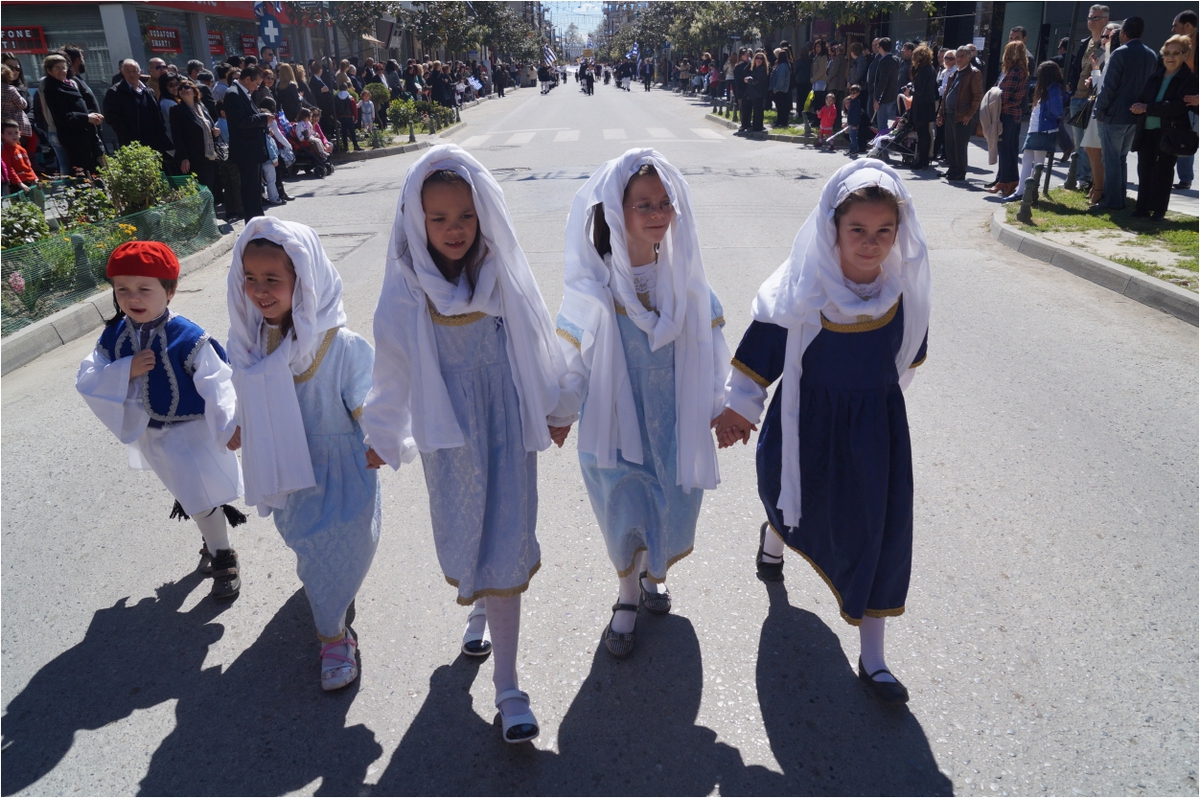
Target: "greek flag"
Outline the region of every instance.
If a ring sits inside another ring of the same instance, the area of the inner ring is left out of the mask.
[[[625,58],[628,59],[637,60],[639,57],[639,46],[637,42],[635,42],[631,50],[625,54]]]
[[[594,48],[592,36],[589,34],[586,39],[586,48],[590,49]]]
[[[556,63],[557,59],[553,49],[549,44],[545,44],[543,50],[543,58],[545,65],[550,66],[554,65]]]

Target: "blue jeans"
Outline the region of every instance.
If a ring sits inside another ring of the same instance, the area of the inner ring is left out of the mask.
[[[47,131],[48,140],[56,157],[59,174],[66,176],[71,174],[69,159],[65,149],[62,145],[56,131]]]
[[[1080,182],[1091,182],[1093,178],[1090,161],[1080,144],[1087,129],[1068,124],[1064,119],[1061,123],[1066,126],[1076,150],[1079,154],[1076,160],[1076,179]],[[1083,109],[1087,102],[1087,98],[1081,99],[1071,98],[1069,115],[1073,117]],[[1095,124],[1094,120],[1091,124]]]
[[[1176,166],[1179,182],[1190,183],[1194,181],[1195,154],[1189,156],[1177,158]],[[1188,114],[1192,131],[1197,131],[1197,114],[1194,112],[1189,112]]]
[[[848,128],[848,134],[850,142],[850,148],[851,152],[859,152],[859,134],[858,125],[856,124]]]
[[[876,117],[877,128],[881,134],[886,130],[891,121],[897,117],[897,107],[895,101],[889,102],[882,102],[879,106]]]
[[[1103,206],[1108,209],[1121,210],[1125,209],[1127,178],[1127,156],[1130,151],[1136,131],[1136,124],[1118,124],[1100,123],[1099,133],[1105,172]],[[1093,120],[1093,124],[1097,124],[1098,120]]]

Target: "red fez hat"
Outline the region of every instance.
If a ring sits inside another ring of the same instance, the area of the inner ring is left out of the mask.
[[[132,241],[121,244],[112,252],[107,265],[106,275],[110,278],[117,276],[138,276],[169,280],[177,280],[180,272],[179,262],[174,252],[164,243],[153,241]]]

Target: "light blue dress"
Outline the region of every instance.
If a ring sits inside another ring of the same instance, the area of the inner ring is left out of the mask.
[[[448,582],[458,588],[458,604],[469,605],[482,596],[510,596],[524,592],[540,564],[540,549],[535,533],[537,517],[537,454],[525,451],[517,392],[506,348],[507,340],[503,319],[478,312],[453,316],[433,315],[440,369],[456,418],[466,442],[464,446],[421,453],[430,501],[431,519],[439,563]]]
[[[346,612],[364,581],[377,548],[382,517],[377,471],[367,469],[366,446],[358,419],[371,384],[375,351],[367,341],[344,327],[328,333],[310,369],[294,378],[317,486],[289,494],[285,508],[273,510],[275,523],[286,543],[297,555],[297,572],[309,600],[319,636],[333,639],[343,631]]]
[[[631,575],[637,553],[645,549],[647,574],[652,581],[663,582],[671,565],[691,553],[704,490],[697,488],[685,493],[677,479],[676,401],[674,342],[652,352],[648,337],[619,307],[617,318],[641,432],[644,463],[635,465],[619,455],[615,468],[600,468],[594,455],[580,451],[579,456],[585,485],[595,514],[605,538],[608,554],[620,577]],[[714,326],[724,326],[722,306],[713,293],[711,301]],[[558,327],[581,341],[584,334],[559,315]]]

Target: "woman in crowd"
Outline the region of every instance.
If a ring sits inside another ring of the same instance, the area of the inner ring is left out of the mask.
[[[764,104],[769,80],[767,61],[764,50],[758,50],[754,55],[751,62],[751,68],[746,76],[745,97],[749,104],[751,118],[742,120],[742,124],[748,126],[749,132],[761,132],[765,130],[763,121],[764,111]]]
[[[0,69],[0,78],[3,84],[3,94],[0,100],[1,114],[3,120],[11,119],[17,122],[22,143],[32,137],[32,128],[27,111],[30,107],[28,99],[16,84],[17,74],[5,63]],[[24,148],[30,152],[29,147]]]
[[[1020,143],[1019,136],[1022,108],[1028,89],[1029,80],[1028,69],[1028,55],[1024,44],[1019,41],[1009,41],[1004,50],[1002,68],[1003,74],[999,83],[1002,94],[1000,118],[1001,130],[998,151],[999,162],[996,183],[987,191],[1005,196],[1012,193],[1018,184],[1019,152]]]
[[[790,90],[792,73],[789,52],[785,49],[781,48],[774,51],[776,60],[769,79],[769,86],[771,93],[771,98],[777,113],[776,127],[784,128],[788,126],[792,103]]]
[[[817,39],[813,45],[810,72],[811,89],[814,95],[814,100],[811,107],[815,111],[825,104],[824,97],[827,85],[827,70],[829,59],[829,53],[827,43],[822,39]]]
[[[917,156],[912,168],[916,171],[929,168],[932,151],[932,139],[931,130],[936,119],[938,93],[936,76],[933,65],[933,53],[927,45],[921,45],[914,50],[911,67],[913,87],[909,117],[917,132]]]
[[[1197,95],[1197,77],[1185,62],[1192,50],[1191,38],[1185,35],[1174,35],[1165,42],[1160,50],[1162,64],[1149,80],[1138,102],[1130,108],[1138,118],[1138,129],[1134,149],[1138,154],[1138,191],[1135,216],[1157,220],[1163,219],[1170,199],[1175,161],[1179,154],[1163,147],[1164,139],[1175,131],[1186,133],[1191,131],[1184,97]]]
[[[275,89],[277,103],[284,113],[288,120],[294,123],[298,117],[299,111],[303,106],[295,72],[289,64],[280,64],[278,71],[278,78]]]
[[[104,120],[91,95],[83,93],[68,76],[68,61],[63,55],[54,54],[47,57],[43,63],[45,75],[41,83],[41,92],[48,115],[47,124],[52,126],[66,155],[68,170],[81,169],[90,173],[95,171],[104,155],[98,129]]]
[[[1104,169],[1098,123],[1093,118],[1089,120],[1080,144],[1087,156],[1092,167],[1092,181],[1088,189],[1090,204],[1098,204],[1103,197]],[[1107,65],[1109,54],[1120,46],[1118,34],[1121,27],[1120,23],[1109,23],[1101,34],[1101,47],[1093,55],[1091,60],[1090,91],[1093,98],[1097,96],[1103,83],[1103,72]]]
[[[1038,66],[1036,83],[1032,99],[1031,117],[1027,135],[1023,146],[1021,170],[1016,190],[1004,198],[1006,202],[1021,200],[1026,179],[1032,174],[1035,164],[1045,161],[1046,155],[1054,153],[1058,133],[1064,110],[1063,73],[1055,61],[1047,61]]]
[[[949,82],[957,70],[955,52],[955,48],[946,48],[941,55],[942,67],[937,76],[939,103],[943,103],[949,86]],[[934,158],[944,160],[945,125],[937,125],[935,134],[934,147]]]
[[[215,163],[217,159],[213,136],[219,131],[199,100],[199,90],[192,81],[185,79],[180,82],[178,93],[180,102],[172,106],[169,112],[169,126],[177,155],[179,174],[195,174],[199,183],[212,191],[215,179]]]

